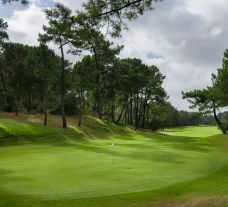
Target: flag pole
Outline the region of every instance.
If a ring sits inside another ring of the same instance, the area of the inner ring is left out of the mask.
[[[115,150],[115,145],[116,144],[112,143],[112,148],[113,160],[113,165],[115,162],[114,163],[115,159],[114,161],[115,156],[115,152],[114,148]]]

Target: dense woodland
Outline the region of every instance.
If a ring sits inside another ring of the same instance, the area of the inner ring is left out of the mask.
[[[111,40],[121,36],[121,31],[127,27],[125,20],[133,20],[148,10],[152,9],[153,0],[143,1],[98,1],[90,0],[85,3],[82,11],[73,12],[59,3],[53,8],[45,10],[48,21],[48,25],[43,26],[43,31],[40,31],[37,47],[10,42],[7,33],[7,22],[0,18],[0,110],[6,112],[14,112],[16,116],[22,112],[44,114],[44,125],[48,125],[48,113],[62,114],[62,127],[67,128],[66,114],[78,116],[80,120],[74,125],[82,126],[84,115],[93,115],[117,124],[133,125],[135,129],[144,128],[155,130],[161,128],[175,126],[206,124],[213,124],[214,120],[208,111],[194,112],[178,111],[168,100],[168,95],[163,87],[165,77],[155,65],[147,65],[139,59],[126,58],[120,59],[119,54],[124,46],[114,45]],[[184,98],[195,98],[195,106],[199,102],[203,104],[202,109],[214,109],[215,120],[220,123],[215,111],[217,107],[227,106],[227,96],[216,95],[213,100],[209,94],[204,100],[198,100],[198,94],[202,91],[184,94]],[[224,60],[224,68],[220,69],[218,75],[213,75],[213,90],[227,94],[227,84],[221,80],[227,81],[227,51]],[[61,57],[49,48],[49,43],[53,43],[60,49]],[[73,54],[78,61],[74,63],[69,61],[65,58],[66,52]],[[28,1],[19,1],[25,5]],[[1,1],[6,4],[11,1]],[[107,28],[104,32],[101,28]]]

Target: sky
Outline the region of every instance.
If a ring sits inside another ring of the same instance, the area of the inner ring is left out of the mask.
[[[129,31],[122,31],[122,37],[117,40],[112,40],[117,44],[124,45],[124,48],[120,55],[121,58],[129,57],[134,58],[140,58],[146,64],[158,66],[160,70],[166,77],[164,82],[164,86],[169,96],[169,101],[177,108],[181,110],[188,110],[189,106],[188,102],[182,99],[181,91],[186,91],[203,88],[211,84],[211,74],[216,73],[217,69],[222,66],[222,60],[224,51],[228,46],[228,29],[227,25],[228,13],[228,4],[227,0],[164,0],[154,4],[154,9],[128,24]],[[0,5],[0,16],[6,20],[9,26],[8,33],[10,37],[10,41],[33,45],[37,45],[37,39],[38,33],[42,31],[42,25],[47,23],[43,10],[49,7],[53,7],[56,2],[65,4],[74,11],[81,9],[82,0],[31,0],[29,6],[22,6],[17,3],[13,3],[5,6]],[[68,59],[74,62],[79,58],[69,54]],[[59,54],[58,48],[50,44],[50,46]]]

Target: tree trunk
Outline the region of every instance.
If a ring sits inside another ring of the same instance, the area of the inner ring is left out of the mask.
[[[128,113],[129,109],[128,104],[128,100],[126,100],[125,114],[125,118],[124,122],[125,120],[125,126],[128,122]]]
[[[67,128],[67,125],[65,113],[65,65],[64,54],[62,42],[60,41],[61,57],[62,66],[61,75],[61,106],[62,120],[62,124],[63,128]]]
[[[95,46],[91,43],[93,52],[94,53],[96,68],[97,66],[96,82],[96,91],[95,100],[96,98],[95,103],[95,111],[99,118],[101,119],[102,117],[102,113],[101,98],[101,94],[100,77],[100,65]]]
[[[47,124],[47,121],[48,111],[47,108],[44,113],[44,126],[48,125]]]
[[[114,124],[115,120],[115,100],[113,98],[111,109],[111,113],[112,121]]]
[[[18,116],[19,107],[20,97],[20,88],[21,87],[17,86],[17,95],[16,108],[15,115]]]
[[[141,126],[143,130],[145,127],[145,122],[146,116],[147,104],[145,104],[143,109],[142,120]]]
[[[149,97],[149,95],[150,94],[146,93],[143,106],[142,113],[142,120],[141,127],[144,128],[145,126],[146,112],[148,106],[147,102]]]
[[[226,129],[223,128],[222,123],[219,119],[217,115],[215,103],[213,100],[213,111],[214,117],[218,126],[221,130],[223,133],[224,134],[226,134]]]
[[[133,124],[133,105],[132,96],[131,94],[130,101],[130,113],[129,122],[132,126]]]
[[[139,95],[137,92],[135,103],[135,130],[137,130],[139,125]]]
[[[146,118],[145,123],[148,127],[149,125],[150,119],[149,115],[150,107],[150,106],[149,103],[146,111]]]
[[[101,98],[100,87],[98,83],[97,94],[97,107],[96,111],[98,115],[99,118],[102,119],[102,115],[101,104]]]
[[[48,71],[47,71],[48,69],[46,63],[47,60],[44,60],[44,89],[43,98],[44,114],[44,126],[48,125],[47,124],[48,110],[48,94],[47,96],[48,92]]]
[[[31,111],[31,92],[29,92],[28,97],[28,103],[27,112],[30,113]]]
[[[3,69],[1,63],[0,64],[0,72],[1,78],[2,82],[1,80],[4,94],[4,97],[7,105],[7,90],[6,86],[5,79],[3,72]]]
[[[124,109],[125,111],[125,104],[126,106],[125,102],[122,108],[121,112],[116,122],[116,125],[118,125],[123,115]]]
[[[82,105],[83,99],[82,101],[83,97],[83,91],[81,86],[80,88],[80,106],[79,117],[79,121],[78,126],[80,127],[81,126],[82,118]]]
[[[122,108],[121,112],[116,122],[116,125],[118,125],[122,117],[126,107],[128,97],[127,96],[124,100],[124,104]]]

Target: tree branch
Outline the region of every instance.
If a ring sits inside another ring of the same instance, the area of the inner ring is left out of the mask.
[[[121,7],[120,7],[116,9],[111,10],[97,15],[97,17],[99,17],[110,14],[115,13],[119,11],[123,10],[123,9],[135,4],[138,3],[142,2],[144,0],[136,0],[132,2],[129,2]]]

